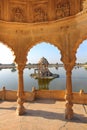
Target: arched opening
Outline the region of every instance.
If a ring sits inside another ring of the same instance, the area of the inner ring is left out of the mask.
[[[77,48],[76,59],[76,65],[73,70],[72,77],[73,91],[76,91],[77,92],[83,89],[87,94],[87,40],[84,40],[80,45],[78,49]]]
[[[14,61],[15,57],[13,54],[12,50],[6,45],[4,45],[1,41],[0,44],[0,88],[1,90],[4,85],[6,89],[9,90],[17,90],[17,71],[16,70]]]
[[[37,89],[42,89],[57,90],[65,90],[65,79],[66,81],[65,76],[66,78],[65,72],[62,61],[61,62],[61,57],[60,50],[55,46],[49,43],[43,42],[40,43],[36,45],[32,48],[31,49],[28,53],[27,58],[27,63],[28,67],[26,69],[25,67],[24,74],[24,85],[25,90],[30,91],[31,91],[33,86],[34,87]],[[51,73],[52,72],[53,74],[57,74],[60,76],[57,78],[44,80],[38,79],[40,78],[36,79],[30,76],[33,72],[34,74],[34,70],[37,69],[38,63],[42,57],[46,58],[46,59],[49,63],[48,67]]]

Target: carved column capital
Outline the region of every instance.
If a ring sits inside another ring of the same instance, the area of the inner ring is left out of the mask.
[[[25,64],[21,64],[21,63],[17,65],[17,68],[19,73],[23,73],[24,67],[25,69]]]

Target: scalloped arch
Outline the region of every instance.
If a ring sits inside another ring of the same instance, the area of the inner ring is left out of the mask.
[[[75,62],[77,59],[76,54],[79,47],[85,39],[86,40],[87,40],[87,36],[84,36],[78,40],[75,45],[73,51],[74,58]]]
[[[42,43],[42,42],[46,42],[44,43],[52,45],[55,47],[60,51],[61,59],[60,59],[63,63],[62,58],[63,60],[62,56],[63,58],[62,49],[60,45],[61,44],[57,44],[55,43],[57,42],[53,43],[49,41],[45,40],[46,41],[41,41],[35,42],[32,44],[30,44],[32,45],[27,47],[26,57],[27,57],[30,50],[35,46]]]

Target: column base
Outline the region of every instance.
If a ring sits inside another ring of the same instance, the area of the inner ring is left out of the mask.
[[[69,101],[66,101],[66,105],[65,114],[65,119],[67,119],[71,120],[73,117],[73,108],[72,110],[73,103]]]
[[[24,102],[23,102],[21,98],[18,98],[17,101],[18,105],[16,111],[17,115],[21,115],[25,114],[25,109],[23,105]]]
[[[66,109],[65,112],[65,119],[71,120],[72,118],[73,120],[73,110],[72,109],[67,111]]]
[[[17,106],[16,113],[18,116],[23,115],[25,114],[25,110],[24,106]]]

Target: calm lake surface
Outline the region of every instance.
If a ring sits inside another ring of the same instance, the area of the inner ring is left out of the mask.
[[[34,69],[30,69],[26,68],[24,71],[24,90],[27,91],[31,91],[33,86],[37,88],[38,89],[42,89],[57,90],[65,90],[66,88],[66,75],[65,71],[63,67],[61,67],[57,69],[53,68],[50,68],[50,71],[53,73],[55,73],[60,75],[59,78],[51,79],[53,80],[42,80],[34,79],[29,75],[34,72]],[[0,71],[0,88],[1,90],[3,86],[5,86],[7,90],[17,90],[18,86],[18,76],[17,71],[12,71],[12,69],[3,69],[1,70]],[[87,70],[83,68],[76,68],[78,69],[73,69],[72,74],[72,81],[73,91],[80,91],[80,89],[84,89],[84,90],[87,94]]]

